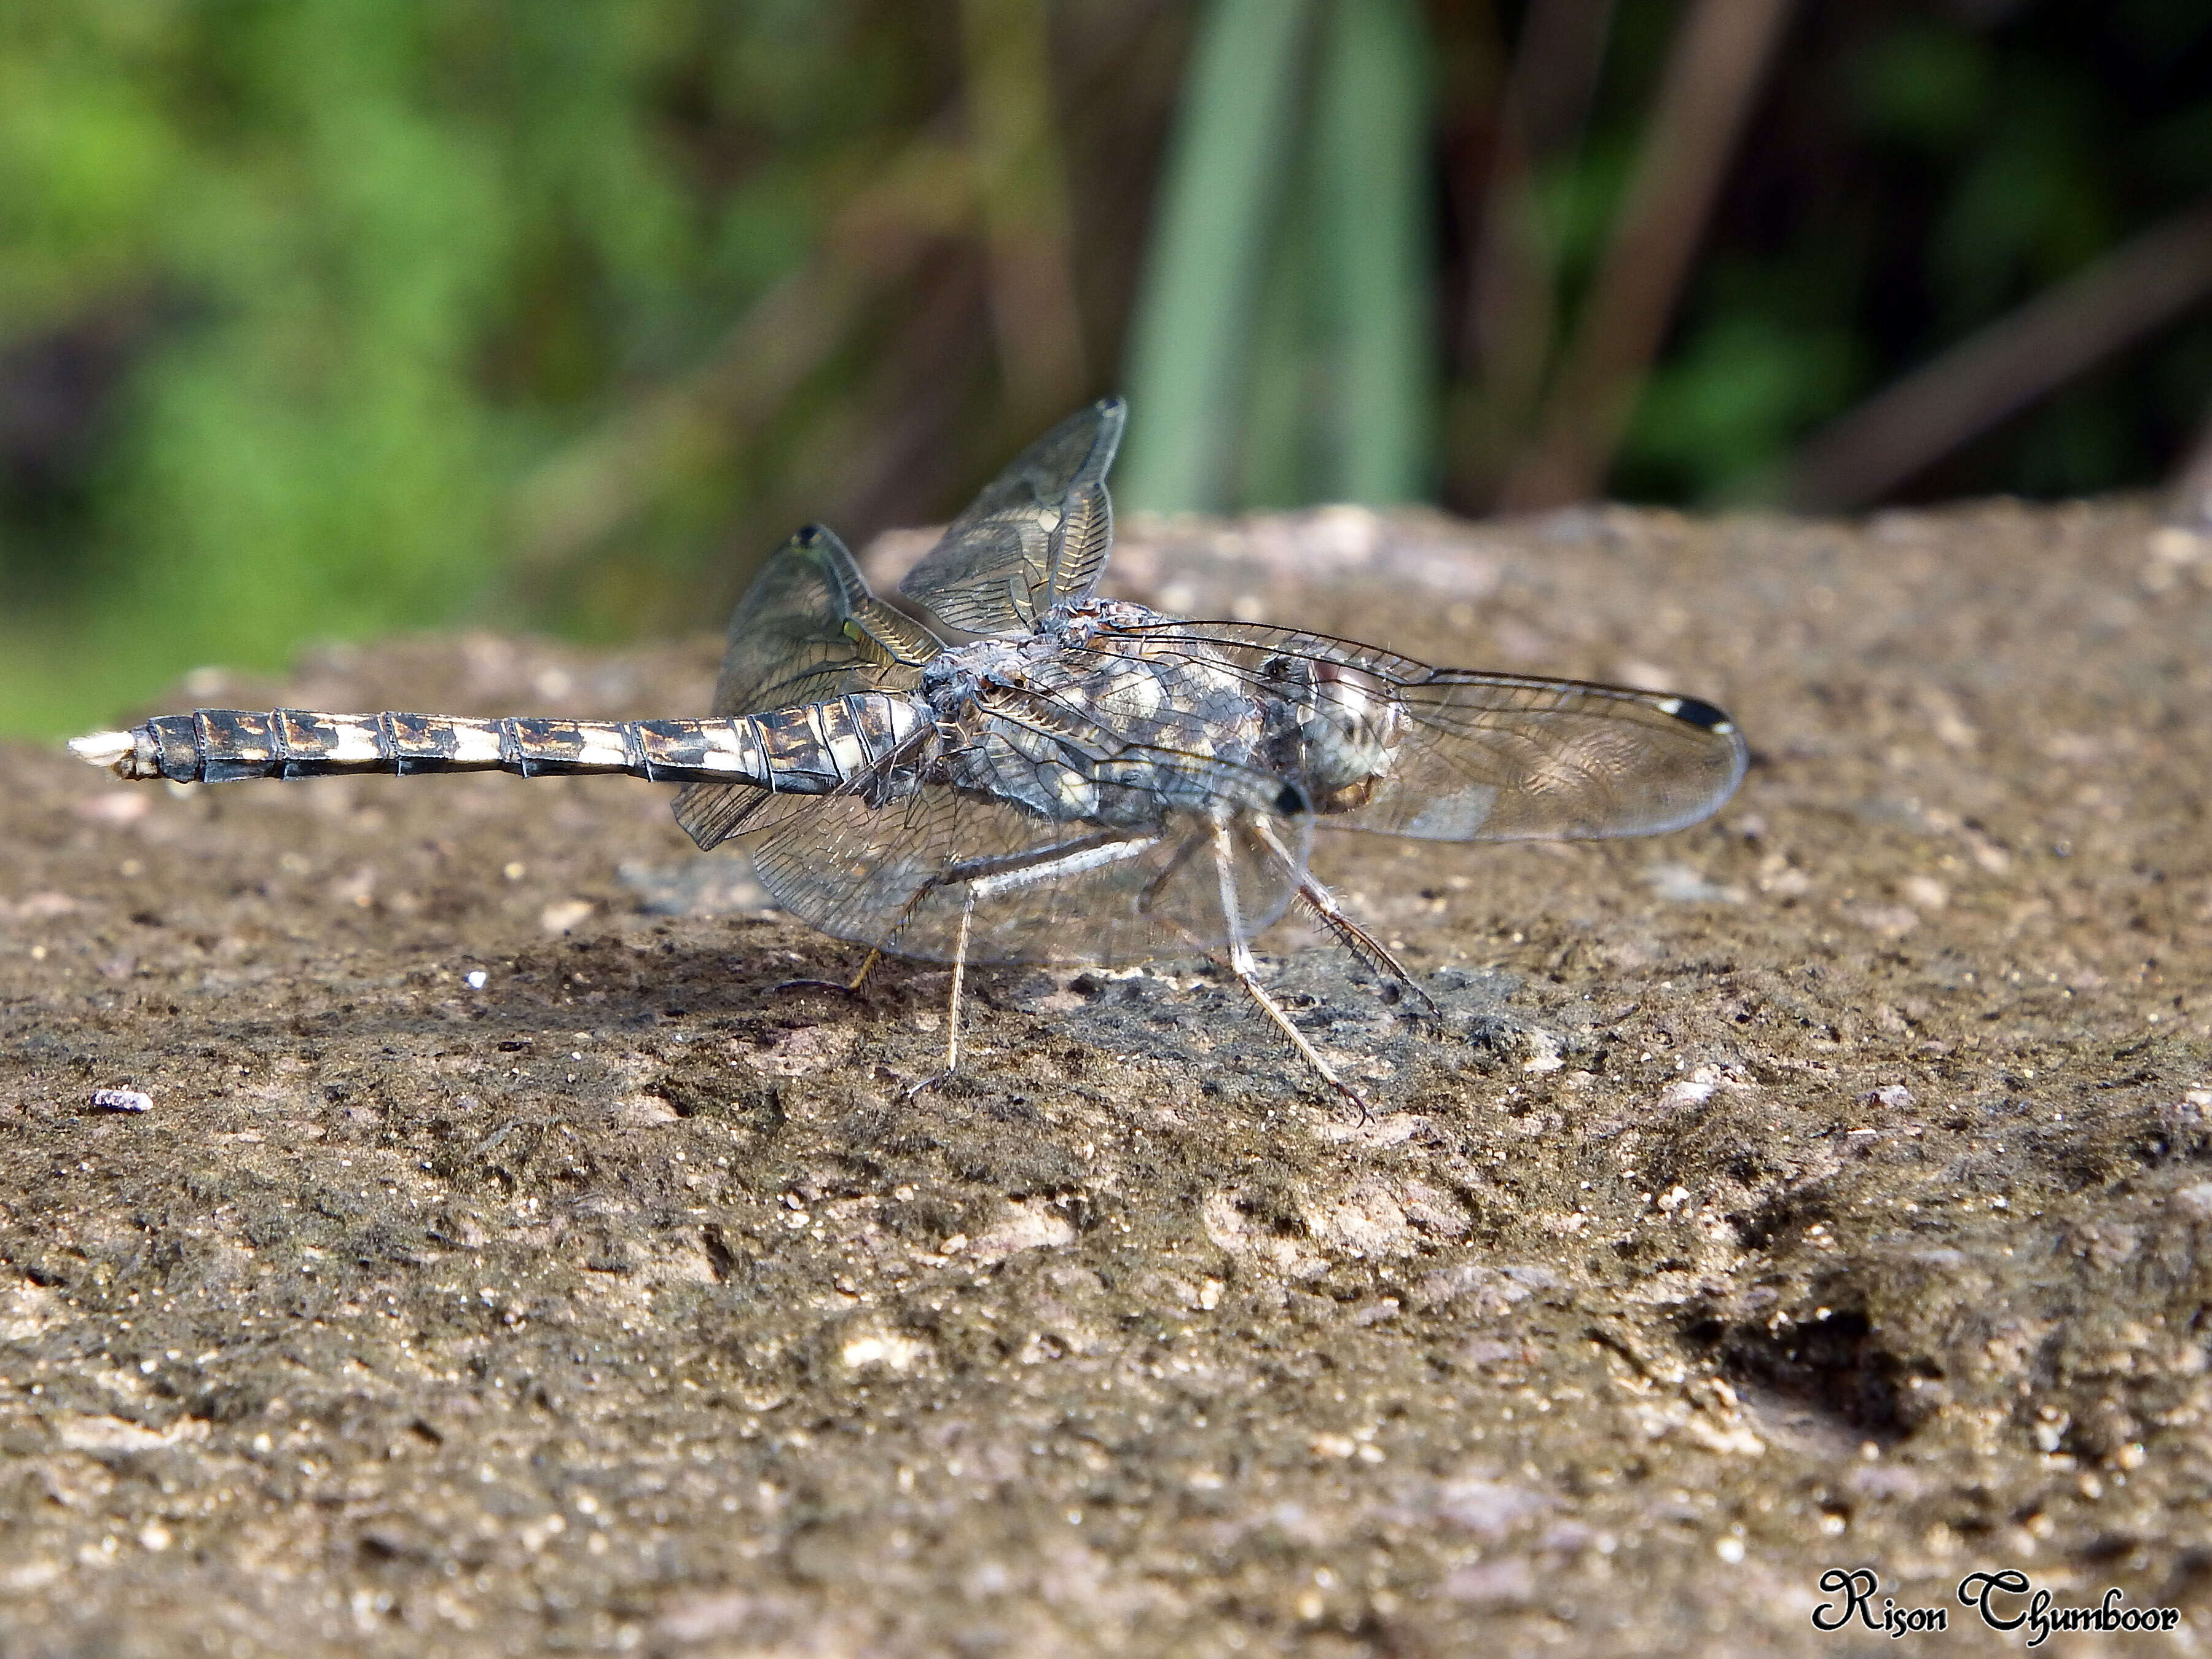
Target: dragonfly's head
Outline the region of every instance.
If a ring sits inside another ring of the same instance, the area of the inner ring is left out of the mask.
[[[1314,812],[1323,815],[1352,811],[1368,804],[1394,764],[1401,716],[1398,702],[1384,684],[1358,669],[1313,657],[1278,655],[1261,665],[1261,678],[1281,698],[1268,717],[1270,758],[1283,770],[1302,779]]]

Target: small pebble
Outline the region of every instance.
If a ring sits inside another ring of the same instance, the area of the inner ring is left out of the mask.
[[[484,970],[477,969],[470,971],[464,975],[464,981],[470,988],[482,990],[488,982],[488,973]]]
[[[137,1091],[118,1089],[100,1089],[94,1091],[91,1100],[92,1109],[100,1111],[137,1114],[150,1111],[155,1103],[149,1094]]]

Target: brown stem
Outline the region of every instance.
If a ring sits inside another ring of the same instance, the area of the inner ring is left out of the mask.
[[[515,573],[561,567],[641,510],[673,475],[691,471],[707,457],[726,453],[780,408],[852,332],[867,304],[914,272],[933,245],[972,223],[975,198],[967,151],[933,135],[917,138],[884,169],[878,183],[848,202],[834,216],[821,246],[804,267],[771,289],[739,319],[689,376],[647,392],[522,479],[511,497]]]
[[[1677,35],[1635,173],[1590,296],[1540,419],[1536,440],[1507,483],[1501,503],[1510,510],[1531,510],[1587,498],[1602,486],[1650,364],[1662,339],[1737,141],[1790,9],[1790,0],[1696,0]]]
[[[2208,414],[2180,467],[2177,470],[2170,493],[2172,516],[2179,521],[2200,530],[2212,529],[2212,414]]]
[[[1480,367],[1472,417],[1480,428],[1468,434],[1462,471],[1479,490],[1494,487],[1510,446],[1522,440],[1552,355],[1556,324],[1556,254],[1538,215],[1534,190],[1535,171],[1577,141],[1595,88],[1613,8],[1613,0],[1531,0],[1504,94],[1471,278],[1466,324],[1469,360]]]
[[[2137,236],[2075,276],[2037,296],[1901,378],[1815,434],[1805,444],[1791,470],[1789,500],[1802,511],[1838,511],[1871,502],[1936,459],[2181,313],[2212,291],[2212,197]]]
[[[1051,104],[1054,65],[1042,0],[962,0],[968,129],[988,246],[991,312],[1008,401],[1022,426],[1062,410],[1081,395],[1085,376],[1081,323],[1075,289],[1068,199]]]

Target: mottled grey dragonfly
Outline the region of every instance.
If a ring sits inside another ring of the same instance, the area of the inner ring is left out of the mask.
[[[1361,1100],[1260,982],[1250,941],[1295,904],[1431,1014],[1435,1005],[1389,949],[1342,911],[1307,865],[1317,827],[1455,842],[1626,836],[1671,830],[1705,818],[1732,794],[1747,763],[1744,740],[1722,709],[1693,698],[1557,679],[1443,669],[1337,638],[1255,623],[1184,621],[1096,594],[1113,533],[1105,477],[1124,425],[1125,405],[1109,398],[1071,416],[1025,451],[963,512],[899,586],[912,613],[875,595],[835,534],[810,526],[771,556],[735,611],[709,718],[625,721],[206,709],[75,740],[76,753],[125,777],[205,782],[371,772],[622,773],[681,786],[674,813],[702,849],[741,837],[776,905],[826,933],[887,953],[951,964],[945,1074],[957,1066],[963,977],[969,963],[1127,963],[1184,951],[1214,951],[1317,1075],[1350,1101]]]

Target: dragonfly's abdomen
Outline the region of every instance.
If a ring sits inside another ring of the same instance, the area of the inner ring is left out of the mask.
[[[262,712],[212,710],[157,718],[131,732],[80,739],[74,748],[125,777],[213,782],[264,777],[291,779],[334,775],[501,770],[525,776],[621,773],[667,783],[717,781],[746,784],[778,793],[825,794],[870,770],[881,757],[905,745],[930,719],[927,707],[912,699],[871,692],[758,714],[712,719],[613,722],[532,717],[477,719],[398,713],[336,714],[292,710]]]

